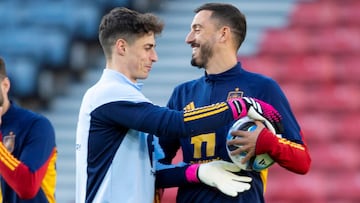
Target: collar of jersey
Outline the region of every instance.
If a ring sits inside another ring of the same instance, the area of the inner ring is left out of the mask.
[[[235,66],[228,70],[224,72],[217,74],[207,74],[205,70],[205,78],[206,82],[224,81],[227,81],[232,79],[236,77],[239,77],[239,75],[243,70],[240,63],[239,61]]]
[[[105,78],[114,80],[118,81],[122,83],[125,83],[134,87],[139,90],[141,90],[143,86],[143,83],[134,83],[130,80],[123,74],[117,71],[107,68],[105,68],[103,74],[103,75]]]

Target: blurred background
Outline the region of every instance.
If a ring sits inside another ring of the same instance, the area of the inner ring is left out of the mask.
[[[239,59],[247,70],[262,73],[275,79],[282,87],[302,128],[312,156],[312,165],[309,173],[305,175],[295,175],[276,165],[270,168],[267,190],[265,196],[268,203],[360,203],[360,168],[359,149],[360,139],[358,123],[360,119],[360,44],[360,0],[233,0],[224,2],[235,4],[246,16],[248,23],[248,31],[246,39],[239,52]],[[202,75],[204,71],[198,70],[190,65],[191,49],[184,41],[194,14],[193,9],[206,2],[216,2],[212,0],[88,0],[0,0],[0,56],[5,59],[12,84],[11,93],[14,99],[22,105],[35,111],[42,113],[50,119],[55,127],[59,154],[57,164],[58,178],[56,194],[59,203],[73,203],[75,198],[75,136],[77,117],[82,97],[87,88],[94,84],[100,76],[105,64],[101,48],[97,39],[97,30],[101,17],[113,7],[124,6],[140,11],[152,12],[160,16],[165,22],[165,30],[156,43],[159,60],[155,65],[143,89],[144,94],[156,104],[165,105],[175,85]],[[176,189],[167,189],[163,202],[174,202]]]

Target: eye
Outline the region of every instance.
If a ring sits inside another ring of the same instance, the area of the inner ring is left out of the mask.
[[[149,51],[153,49],[155,47],[152,45],[147,45],[149,46],[146,46],[143,48],[147,51]]]
[[[200,32],[201,31],[200,27],[196,27],[192,30],[195,32]]]

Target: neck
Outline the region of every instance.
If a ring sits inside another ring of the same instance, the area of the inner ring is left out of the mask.
[[[5,99],[2,106],[2,111],[1,115],[4,115],[8,110],[10,106],[10,101],[7,99]]]
[[[215,59],[215,58],[209,61],[205,68],[207,73],[210,74],[217,74],[225,72],[233,67],[237,64],[237,59],[235,58],[231,58],[227,57],[229,58],[221,58]]]

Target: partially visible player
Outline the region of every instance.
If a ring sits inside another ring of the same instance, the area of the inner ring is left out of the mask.
[[[158,59],[155,49],[156,44],[155,36],[161,33],[163,25],[155,15],[147,13],[143,14],[122,7],[113,9],[102,18],[99,28],[99,39],[106,58],[106,66],[98,82],[86,91],[80,109],[76,137],[76,203],[106,202],[110,203],[127,202],[132,203],[136,202],[149,203],[154,201],[155,171],[153,165],[155,161],[152,156],[153,152],[153,136],[148,136],[148,133],[172,137],[190,136],[218,128],[246,115],[251,116],[247,113],[253,106],[241,98],[226,102],[219,102],[191,111],[176,111],[154,105],[140,92],[142,85],[137,80],[147,78],[154,62]],[[208,170],[190,170],[186,173],[191,180],[199,179],[206,184],[216,188],[224,184],[217,184],[218,178],[217,173],[221,171],[220,175],[228,173],[227,179],[233,185],[224,185],[225,189],[242,191],[250,188],[250,178],[237,176],[227,171],[229,163],[225,164],[219,162],[218,164],[205,164],[197,168]],[[210,170],[214,176],[205,176]],[[257,111],[256,115],[263,115]]]
[[[4,60],[0,58],[0,136],[0,173],[1,179],[0,202],[9,203],[55,203],[56,174],[56,170],[55,166],[57,157],[57,153],[55,141],[55,133],[53,127],[48,119],[41,115],[23,108],[17,105],[9,99],[10,81],[6,73],[5,64]]]
[[[279,85],[273,80],[262,75],[246,71],[237,60],[237,52],[245,38],[246,32],[246,18],[237,8],[230,4],[216,3],[207,3],[197,8],[191,25],[191,29],[186,38],[186,43],[190,45],[192,49],[191,65],[204,69],[204,75],[198,79],[186,82],[176,87],[168,103],[168,107],[175,110],[189,110],[216,102],[244,97],[250,97],[262,100],[272,105],[281,115],[284,129],[278,127],[277,132],[283,136],[279,138],[265,128],[262,122],[257,122],[257,129],[251,132],[243,131],[236,131],[232,134],[243,138],[231,140],[228,144],[232,145],[238,144],[243,146],[235,152],[247,151],[247,157],[243,160],[244,162],[254,155],[268,153],[272,159],[285,168],[295,173],[304,174],[309,170],[311,159],[300,128],[294,116],[287,100]],[[182,203],[225,202],[242,203],[263,203],[267,177],[267,169],[260,172],[252,171],[242,171],[238,174],[252,177],[251,188],[235,197],[229,196],[205,184],[189,184],[171,175],[171,169],[158,171],[157,180],[157,187],[179,186],[177,197],[177,202]],[[160,137],[159,142],[165,153],[165,158],[159,161],[165,164],[170,164],[180,147],[182,150],[183,162],[195,165],[199,163],[210,162],[216,160],[230,161],[227,151],[226,142],[227,133],[231,124],[218,129],[204,133],[199,133],[190,137],[175,138],[171,137]],[[254,100],[254,104],[259,103]]]

